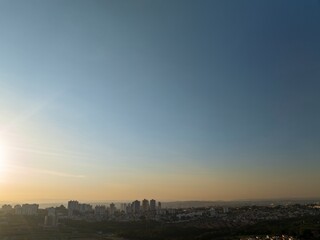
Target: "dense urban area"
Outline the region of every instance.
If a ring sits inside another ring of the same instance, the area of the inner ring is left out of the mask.
[[[319,202],[304,204],[288,204],[278,205],[272,204],[265,206],[252,205],[242,206],[216,206],[171,208],[173,207],[163,207],[161,203],[153,199],[149,201],[145,199],[141,201],[137,200],[130,203],[90,204],[72,200],[66,205],[41,209],[38,204],[30,204],[14,205],[6,204],[2,205],[0,216],[0,240],[70,239],[87,240],[101,239],[118,240],[135,239],[139,240],[154,239],[195,239],[199,240],[216,239],[278,239],[284,240],[307,239],[320,239],[320,207]]]

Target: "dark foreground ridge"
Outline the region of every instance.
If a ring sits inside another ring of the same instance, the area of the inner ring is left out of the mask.
[[[201,240],[217,239],[221,240],[236,239],[266,239],[289,240],[320,239],[320,207],[317,203],[304,205],[296,204],[290,205],[260,206],[227,207],[213,206],[206,208],[193,208],[163,209],[157,218],[153,218],[149,211],[140,213],[134,218],[127,218],[123,211],[114,209],[113,216],[109,215],[104,218],[95,218],[95,213],[83,215],[79,214],[70,216],[68,209],[63,206],[45,209],[38,209],[37,214],[15,214],[7,205],[3,206],[0,215],[0,240],[65,240],[69,239],[86,240],[96,240],[100,239],[111,240]],[[33,209],[34,205],[27,205]],[[101,210],[101,204],[98,209]]]

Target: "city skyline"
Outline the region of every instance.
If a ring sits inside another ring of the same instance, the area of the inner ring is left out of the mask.
[[[12,202],[77,199],[84,201],[143,199],[176,200],[225,200],[299,198],[320,198],[320,109],[320,27],[320,4],[318,0],[302,1],[205,1],[110,1],[72,1],[2,0],[0,7],[0,202]]]

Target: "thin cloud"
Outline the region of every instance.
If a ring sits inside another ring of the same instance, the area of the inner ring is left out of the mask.
[[[53,156],[66,157],[71,157],[76,158],[83,157],[87,157],[82,154],[74,152],[69,151],[55,150],[42,149],[34,148],[18,147],[8,146],[7,148],[15,151],[19,151],[33,153],[37,154]]]
[[[55,171],[44,169],[35,168],[31,167],[20,166],[14,165],[9,165],[9,169],[10,168],[13,170],[18,170],[26,172],[30,172],[42,174],[57,176],[61,177],[72,178],[85,178],[85,175],[80,175],[68,173],[60,171]]]
[[[57,176],[71,178],[83,178],[86,176],[82,175],[76,175],[68,173],[55,171],[40,169],[32,169],[35,171],[39,173],[47,174]]]
[[[29,108],[21,113],[16,117],[13,119],[1,129],[0,130],[0,134],[6,133],[7,132],[12,128],[17,125],[22,123],[26,121],[43,110],[44,108],[52,102],[65,91],[60,91],[58,92],[57,92],[50,97],[44,100],[40,103],[36,105]]]

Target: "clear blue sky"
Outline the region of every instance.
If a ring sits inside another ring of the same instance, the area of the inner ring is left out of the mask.
[[[36,171],[35,180],[24,186],[37,193],[42,187],[34,183],[46,177],[49,182],[58,176],[67,178],[57,185],[74,181],[65,191],[76,197],[87,199],[78,192],[72,192],[75,186],[86,186],[88,191],[96,186],[106,191],[106,195],[97,195],[93,190],[91,198],[108,199],[132,198],[153,195],[162,199],[226,199],[280,197],[303,197],[320,196],[320,147],[320,1],[303,1],[290,0],[284,1],[194,1],[93,1],[0,0],[0,114],[1,140],[7,151],[7,181],[2,180],[2,187],[8,187],[10,176],[20,169]],[[61,199],[63,193],[53,188],[51,198],[58,194]],[[27,199],[13,194],[1,198]],[[127,190],[139,188],[139,194]],[[18,190],[18,183],[11,188]],[[205,191],[198,190],[205,185]]]

